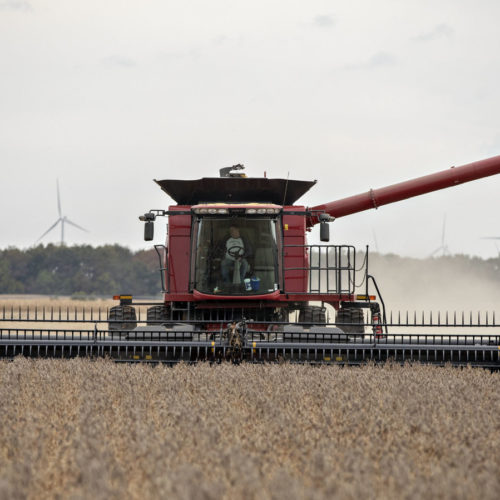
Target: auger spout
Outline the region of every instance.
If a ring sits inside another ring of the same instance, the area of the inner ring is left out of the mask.
[[[451,187],[500,173],[500,155],[491,158],[475,162],[458,167],[452,167],[443,171],[377,189],[371,189],[367,192],[308,208],[314,214],[309,217],[307,223],[309,227],[318,224],[320,213],[326,213],[335,218],[342,217],[388,204],[442,189]]]

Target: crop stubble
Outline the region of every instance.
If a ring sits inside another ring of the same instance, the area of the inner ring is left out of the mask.
[[[0,363],[1,390],[0,473],[0,497],[5,498],[151,498],[160,496],[174,498],[425,498],[497,498],[500,485],[500,375],[481,370],[407,366],[350,368],[279,365],[180,365],[174,368],[114,364],[110,361],[17,359],[12,363]]]
[[[75,300],[68,297],[64,298],[58,297],[20,295],[0,295],[0,316],[7,320],[1,323],[1,328],[6,329],[20,328],[25,329],[94,329],[94,320],[98,322],[98,329],[108,329],[107,320],[109,309],[120,302],[109,299]],[[146,319],[147,306],[134,306],[139,319]],[[28,317],[32,319],[36,317],[44,322],[26,321]],[[50,322],[50,317],[61,318],[60,322]],[[25,321],[15,321],[21,319]]]

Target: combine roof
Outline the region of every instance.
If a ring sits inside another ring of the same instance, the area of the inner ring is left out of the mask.
[[[254,202],[271,203],[281,205],[292,205],[316,183],[316,181],[304,181],[280,179],[233,177],[223,177],[219,178],[203,178],[196,180],[154,180],[175,202],[181,205],[192,205],[200,203],[229,202]]]

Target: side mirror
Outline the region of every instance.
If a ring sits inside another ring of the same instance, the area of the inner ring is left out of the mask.
[[[145,222],[144,231],[144,240],[147,241],[152,241],[154,237],[154,222],[152,221],[147,221]]]
[[[330,230],[329,223],[327,222],[322,222],[324,221],[320,222],[320,240],[323,242],[329,242],[330,240]]]

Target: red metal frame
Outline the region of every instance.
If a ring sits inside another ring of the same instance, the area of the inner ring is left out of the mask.
[[[195,208],[256,208],[282,208],[273,204],[224,204],[199,204],[194,206],[178,205],[169,207],[169,228],[166,246],[168,250],[166,278],[168,285],[168,291],[164,296],[165,302],[174,302],[227,301],[234,300],[235,296],[226,296],[206,294],[195,290],[191,291],[189,287],[192,247],[191,231],[192,225],[192,216],[184,213]],[[300,267],[307,268],[308,264],[308,256],[306,246],[306,208],[302,206],[287,206],[283,208],[280,240],[278,241],[279,255],[284,268]],[[243,296],[236,298],[246,304],[253,301],[272,301],[277,300],[281,303],[286,302],[306,302],[310,300],[322,300],[337,303],[341,300],[353,300],[352,296],[334,296],[325,294],[320,297],[316,294],[305,294],[308,283],[308,272],[304,269],[286,271],[283,277],[282,287],[287,293],[283,293],[279,290],[274,292],[260,295]],[[286,248],[287,245],[299,245],[292,248]],[[178,216],[171,212],[182,212]]]
[[[454,186],[500,173],[500,156],[490,158],[458,167],[452,167],[446,170],[407,181],[402,182],[385,187],[335,201],[315,206],[310,209],[316,213],[308,219],[308,227],[319,222],[319,213],[326,213],[337,218],[378,207],[438,190]]]
[[[219,301],[223,300],[227,301],[236,299],[232,294],[227,296],[218,294],[216,295],[202,293],[196,290],[193,290],[193,301],[198,301],[215,300]],[[279,290],[270,293],[258,295],[240,296],[237,297],[238,299],[246,302],[249,301],[274,300],[279,300],[280,292]]]
[[[306,232],[310,227],[319,222],[319,215],[325,213],[337,218],[423,194],[500,173],[500,155],[489,159],[450,169],[361,194],[309,208],[302,206],[283,206],[281,218],[282,226],[281,239],[278,243],[279,255],[283,268],[308,268],[308,255],[306,245]],[[281,278],[281,290],[267,294],[237,297],[231,296],[208,295],[189,288],[192,248],[191,234],[192,228],[192,216],[186,213],[195,208],[248,208],[252,207],[273,208],[282,208],[274,204],[244,203],[210,203],[191,206],[187,205],[177,205],[169,207],[169,230],[166,245],[168,249],[166,279],[168,291],[164,297],[165,302],[195,302],[202,303],[207,307],[228,307],[229,303],[237,302],[247,307],[253,303],[261,304],[264,300],[271,308],[273,303],[306,303],[310,301],[320,301],[328,303],[338,308],[340,302],[355,301],[354,295],[324,294],[307,294],[308,274],[306,269],[287,270]],[[298,246],[288,248],[289,244]]]
[[[191,237],[191,215],[182,215],[169,215],[168,233],[166,245],[168,253],[168,262],[166,274],[166,280],[168,291],[165,295],[165,301],[187,300],[178,298],[179,295],[189,294],[189,279],[190,259]],[[191,206],[180,206],[179,205],[169,207],[169,211],[174,212],[178,211],[183,212],[190,211]]]

